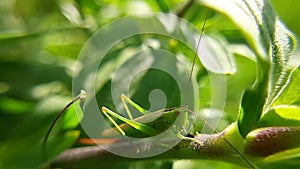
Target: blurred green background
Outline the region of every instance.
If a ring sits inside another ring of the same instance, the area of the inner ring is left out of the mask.
[[[11,168],[18,168],[20,165],[25,166],[36,166],[42,161],[41,157],[33,155],[38,152],[40,147],[35,143],[40,142],[53,118],[72,97],[72,77],[76,60],[83,45],[93,33],[107,23],[113,20],[123,16],[146,12],[155,12],[176,13],[187,2],[184,0],[175,0],[171,1],[161,0],[110,0],[26,0],[1,0],[0,3],[0,168],[12,163],[16,163]],[[273,0],[272,2],[279,15],[289,28],[299,37],[300,35],[300,26],[299,22],[300,14],[300,1],[296,0]],[[186,19],[194,23],[204,18],[202,14],[199,18],[196,11],[201,8],[196,5],[191,7],[190,11],[185,16]],[[62,141],[64,137],[76,137],[77,133],[70,134],[61,136]],[[66,128],[75,126],[71,124],[63,124]],[[66,146],[70,146],[74,143],[65,141]],[[181,163],[175,164],[179,167]],[[29,149],[28,145],[33,145]],[[36,159],[29,160],[31,157]]]

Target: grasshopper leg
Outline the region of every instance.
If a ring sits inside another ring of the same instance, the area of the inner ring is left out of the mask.
[[[103,113],[113,124],[122,135],[125,135],[125,132],[124,131],[116,122],[109,114],[113,114],[112,113],[116,115],[117,115],[117,114],[105,107],[102,107],[102,111]]]
[[[148,111],[137,104],[125,95],[123,93],[121,96],[121,99],[123,103],[125,109],[127,113],[131,120],[132,118],[133,120],[133,117],[128,107],[127,103],[134,107],[137,110],[141,113],[144,114],[144,115],[149,113]]]
[[[180,139],[188,141],[191,141],[197,143],[201,146],[205,145],[204,144],[203,142],[195,138],[183,136],[182,134],[178,133],[177,135]]]
[[[120,127],[112,117],[112,116],[120,120],[136,129],[141,131],[145,133],[153,135],[157,133],[156,130],[142,123],[137,122],[133,120],[128,119],[120,115],[105,107],[101,107],[103,108],[101,109],[103,113],[113,124],[121,134],[125,135],[125,131]]]

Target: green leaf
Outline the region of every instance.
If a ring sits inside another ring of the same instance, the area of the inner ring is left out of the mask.
[[[294,120],[298,120],[300,123],[300,107],[292,106],[288,106],[290,107],[284,107],[276,108],[275,111],[277,114],[283,118]]]
[[[260,125],[283,125],[287,126],[292,125],[300,125],[300,109],[299,105],[300,101],[300,67],[298,67],[291,72],[286,84],[285,85],[280,92],[278,97],[275,101],[272,106],[272,109],[264,114],[260,122],[259,121]]]
[[[16,99],[7,97],[0,97],[0,110],[6,113],[16,114],[20,114],[29,112],[33,110],[34,104],[31,102]]]
[[[293,51],[296,46],[296,40],[294,36],[276,16],[275,20],[276,19],[274,23],[274,30],[270,29],[274,32],[270,32],[270,33],[272,40],[272,45],[270,54],[272,61],[272,68],[270,76],[270,83],[269,94],[266,107],[267,106],[271,106],[279,92],[284,86],[286,82],[289,73],[287,64],[292,51]]]
[[[265,102],[264,103],[266,96],[266,87],[267,87],[266,83],[267,79],[266,80],[265,78],[264,83],[260,83],[260,85],[256,88],[258,89],[250,89],[246,90],[243,96],[242,101],[242,105],[239,116],[238,122],[239,130],[242,136],[246,138],[247,133],[251,131],[256,125],[262,113]]]
[[[25,120],[21,121],[18,119],[14,120],[20,122],[16,123],[10,122],[14,125],[11,130],[9,126],[4,132],[9,132],[9,135],[4,139],[6,140],[1,140],[0,150],[1,166],[3,168],[38,168],[38,166],[44,162],[42,151],[42,139],[44,138],[46,130],[49,126],[50,119],[40,116],[34,115]],[[78,139],[79,133],[78,131],[69,131],[60,134],[59,136],[53,137],[51,135],[51,138],[47,144],[47,151],[48,157],[52,157],[67,148],[71,147],[74,143]]]
[[[80,105],[80,101],[75,101],[77,102],[73,103],[74,105],[69,108],[69,109],[65,114],[63,118],[63,128],[66,129],[70,129],[74,128],[79,124],[83,117],[83,113]]]
[[[264,60],[268,60],[268,56],[267,51],[265,47],[264,42],[262,38],[258,22],[262,23],[261,18],[262,20],[262,13],[258,7],[258,4],[252,1],[248,0],[245,1],[241,0],[203,0],[199,2],[201,3],[221,13],[222,13],[228,17],[240,28],[250,44],[254,49],[257,55]],[[251,9],[253,10],[255,11],[251,11]],[[256,14],[257,16],[254,15]]]
[[[189,92],[182,92],[187,89],[184,88],[187,84],[186,78],[189,72],[189,71],[185,65],[172,55],[170,53],[166,53],[161,50],[156,50],[150,49],[142,52],[138,53],[129,60],[124,63],[118,70],[115,74],[113,81],[113,87],[114,89],[112,95],[117,98],[119,98],[121,93],[124,93],[129,96],[141,106],[146,109],[152,111],[167,107],[171,107],[180,106],[183,101],[184,103],[185,96],[179,96]],[[189,95],[191,104],[194,98],[193,96]],[[132,82],[128,92],[128,82]],[[122,102],[118,103],[115,105],[122,105]],[[154,99],[151,98],[151,94],[152,95]],[[175,67],[172,65],[178,65]],[[149,100],[144,98],[148,98],[149,96]],[[142,67],[142,71],[140,71]]]
[[[208,6],[228,16],[242,31],[251,47],[253,48],[257,58],[257,74],[257,80],[253,87],[245,91],[242,102],[242,109],[238,121],[240,133],[245,137],[249,131],[255,127],[261,115],[272,103],[274,99],[285,83],[287,75],[287,64],[288,58],[295,45],[295,39],[291,32],[287,29],[275,14],[269,1],[265,1],[259,0],[255,1],[249,0],[204,0],[203,3]]]
[[[263,115],[258,124],[259,127],[274,126],[300,126],[299,113],[299,107],[288,106],[286,107],[282,107],[270,110],[265,114]]]
[[[295,149],[291,149],[277,153],[273,155],[267,156],[269,157],[264,158],[262,162],[265,163],[264,168],[272,169],[291,168],[298,168],[300,165],[300,148],[293,148]]]
[[[57,96],[48,96],[45,100],[41,100],[35,107],[34,111],[31,114],[27,113],[24,119],[19,116],[15,118],[14,122],[7,123],[1,125],[1,133],[10,133],[6,135],[2,134],[5,138],[1,138],[0,157],[2,160],[1,167],[6,168],[37,168],[44,161],[42,151],[42,142],[51,123],[59,111],[70,101],[69,97],[64,97],[56,95]],[[59,121],[53,132],[51,133],[49,141],[46,145],[48,157],[52,157],[62,151],[72,146],[77,140],[79,135],[79,131],[72,131],[74,127],[78,125],[80,119],[74,113],[74,109],[80,108],[78,103],[75,103],[75,106],[67,112],[67,116],[64,116],[64,119]],[[9,119],[2,115],[1,118]]]
[[[266,45],[269,39],[263,37],[263,33],[265,33],[265,30],[261,30],[259,24],[263,23],[262,18],[262,11],[259,7],[259,5],[257,2],[237,0],[233,1],[226,0],[224,1],[213,0],[211,1],[203,1],[205,5],[207,5],[212,8],[227,15],[237,26],[239,26],[249,43],[252,47],[257,56],[257,59],[259,64],[257,68],[258,72],[256,86],[253,88],[247,90],[244,95],[242,101],[242,108],[239,117],[238,124],[240,133],[245,137],[248,132],[254,127],[258,120],[261,114],[265,99],[266,95],[266,91],[267,85],[266,86],[267,79],[263,77],[267,74],[269,70],[268,59],[268,53],[267,55],[268,48]]]
[[[246,55],[250,55],[246,53],[242,55],[235,54],[235,59],[237,67],[237,72],[229,76],[226,76],[226,81],[227,91],[226,102],[225,112],[231,112],[228,114],[232,117],[232,121],[235,121],[237,117],[237,113],[239,112],[240,104],[245,88],[247,88],[251,86],[255,81],[256,75],[256,63]]]
[[[46,150],[47,156],[50,160],[51,157],[54,157],[64,150],[71,147],[77,140],[79,136],[80,132],[78,131],[68,131],[64,133],[59,135],[54,138],[50,139],[47,144]]]
[[[233,55],[232,54],[226,47],[228,45],[225,40],[220,37],[208,36],[204,36],[199,46],[199,55],[201,62],[205,67],[208,70],[214,73],[223,74],[232,74],[236,72],[236,66]]]
[[[159,0],[155,2],[157,3],[159,7],[161,12],[169,12],[168,2],[165,0]]]
[[[299,67],[293,70],[290,75],[285,86],[282,89],[278,97],[275,101],[272,106],[283,105],[300,105],[300,65]]]

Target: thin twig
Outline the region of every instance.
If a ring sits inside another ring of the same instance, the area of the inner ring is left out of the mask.
[[[59,119],[66,111],[72,104],[78,100],[84,100],[86,96],[86,92],[83,90],[81,90],[81,93],[68,103],[56,117],[54,121],[53,121],[46,134],[43,141],[42,146],[42,152],[45,160],[47,160],[47,156],[46,145],[51,132],[54,127],[56,123]]]

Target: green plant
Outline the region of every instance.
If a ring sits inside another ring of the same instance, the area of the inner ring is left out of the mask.
[[[191,83],[193,93],[186,93],[191,97],[190,101],[201,110],[212,108],[224,110],[223,116],[218,126],[213,126],[220,133],[195,133],[207,123],[212,126],[214,119],[207,118],[205,123],[200,119],[191,122],[196,128],[176,146],[164,153],[150,158],[140,160],[122,157],[109,153],[104,149],[127,149],[129,145],[117,142],[103,147],[87,147],[77,143],[77,139],[88,136],[84,128],[78,125],[80,121],[89,122],[87,113],[76,119],[75,110],[80,113],[80,107],[78,103],[70,109],[49,138],[46,149],[50,161],[45,162],[40,156],[43,138],[54,116],[70,98],[61,97],[61,92],[71,90],[67,87],[72,77],[67,73],[60,74],[66,68],[69,72],[71,68],[65,65],[70,61],[74,63],[79,50],[96,29],[113,19],[129,13],[122,5],[130,4],[130,1],[118,2],[104,2],[100,4],[95,1],[62,1],[54,5],[48,0],[50,13],[46,14],[42,10],[32,13],[23,9],[21,1],[16,4],[21,13],[33,16],[43,15],[44,20],[39,22],[40,26],[34,27],[39,20],[24,17],[25,29],[31,30],[26,33],[1,36],[1,43],[6,52],[2,55],[19,57],[25,55],[32,56],[27,60],[18,62],[15,69],[29,68],[36,72],[57,72],[64,83],[56,82],[50,83],[54,73],[44,80],[37,75],[31,79],[26,77],[24,85],[34,86],[35,97],[25,94],[17,99],[2,97],[2,108],[5,112],[1,129],[12,134],[4,134],[0,148],[2,162],[1,167],[10,168],[43,166],[49,163],[54,167],[73,168],[125,167],[130,168],[179,168],[183,166],[193,168],[199,166],[221,168],[233,168],[237,165],[242,168],[278,168],[299,166],[299,145],[297,141],[300,136],[299,113],[299,67],[292,66],[288,61],[295,46],[295,37],[283,24],[273,10],[269,1],[235,0],[213,0],[189,1],[181,10],[177,10],[176,2],[156,1],[143,1],[152,11],[170,13],[176,10],[178,16],[201,28],[208,8],[210,10],[205,28],[206,40],[210,42],[209,50],[215,50],[214,55],[220,63],[218,68],[208,67],[198,60],[193,64],[194,51],[178,39],[150,34],[130,37],[111,48],[99,67],[96,80],[96,96],[99,107],[105,106],[115,111],[119,105],[113,105],[111,89],[111,78],[118,66],[124,64],[124,70],[131,70],[134,66],[139,67],[139,62],[130,52],[147,48],[149,59],[157,51],[156,41],[160,44],[159,48],[172,52],[190,68],[195,64],[192,78],[196,80],[189,82],[189,70],[178,66],[176,72],[186,78],[186,82]],[[149,109],[153,103],[146,99],[153,89],[163,90],[167,98],[166,107],[183,106],[179,88],[169,76],[157,70],[151,70],[138,75],[131,83],[128,96],[142,107]],[[174,36],[187,41],[200,35],[187,34],[186,25],[175,22]],[[120,11],[119,15],[99,16],[98,12],[107,10],[105,4]],[[126,86],[128,71],[120,71],[116,79],[121,86]],[[8,131],[6,119],[22,119]],[[68,14],[68,5],[77,8],[79,17]],[[14,104],[21,105],[19,116],[13,115],[17,110],[8,106]],[[212,84],[225,82],[227,93]],[[210,101],[216,97],[227,98],[224,104]],[[158,30],[168,31],[164,24],[155,26]],[[176,65],[166,58],[167,67]],[[18,45],[21,52],[12,50],[14,45]],[[12,91],[8,96],[13,97],[19,91]],[[2,69],[9,72],[5,65],[10,61],[5,61]],[[199,98],[194,99],[195,92],[199,92]],[[164,83],[152,83],[164,79]],[[110,161],[118,161],[112,167]],[[52,24],[62,20],[61,25]],[[32,158],[38,159],[33,162],[27,159]],[[219,161],[214,163],[202,159]],[[60,63],[62,67],[57,67],[56,63]],[[26,129],[20,134],[20,128]],[[193,88],[196,83],[200,88]],[[48,28],[49,24],[57,26]],[[28,51],[26,45],[32,46]],[[86,79],[86,83],[94,83]],[[100,134],[103,131],[94,130]],[[34,112],[28,116],[27,112]],[[233,166],[222,161],[234,164]],[[28,72],[29,75],[37,74]],[[39,79],[38,83],[33,79]],[[69,96],[71,92],[65,92]]]

